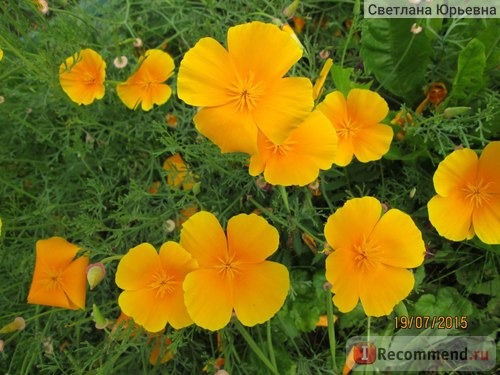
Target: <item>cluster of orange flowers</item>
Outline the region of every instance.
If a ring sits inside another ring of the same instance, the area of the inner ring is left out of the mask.
[[[210,37],[203,38],[185,54],[180,66],[177,82],[178,95],[185,103],[200,107],[194,118],[195,127],[225,152],[243,152],[250,155],[249,173],[254,176],[262,173],[268,183],[283,185],[305,185],[315,180],[321,170],[328,170],[332,165],[347,166],[355,156],[361,163],[380,159],[388,150],[393,137],[392,127],[380,123],[388,114],[388,105],[376,92],[353,88],[346,97],[338,91],[330,93],[314,109],[314,104],[326,76],[323,71],[316,89],[306,77],[283,77],[302,56],[302,48],[288,33],[271,24],[252,22],[228,28],[227,49]],[[279,311],[285,301],[290,285],[288,270],[281,264],[266,260],[278,249],[279,232],[261,216],[240,214],[229,219],[225,233],[216,216],[202,210],[183,222],[179,242],[165,242],[158,252],[151,244],[143,243],[131,249],[121,259],[114,279],[122,291],[117,301],[121,310],[150,332],[160,332],[168,323],[177,330],[192,324],[211,330],[221,329],[229,323],[233,315],[244,325],[251,326],[267,321]],[[414,275],[409,269],[423,264],[425,250],[422,235],[410,216],[394,208],[385,212],[381,203],[374,197],[362,197],[349,200],[329,217],[324,229],[325,238],[332,250],[326,260],[326,278],[332,284],[333,301],[342,313],[350,311],[360,302],[368,316],[388,315],[414,288]],[[456,150],[440,163],[433,178],[437,195],[428,202],[429,220],[441,235],[456,242],[476,236],[487,244],[500,244],[500,168],[500,142],[489,142],[479,158],[472,149]],[[35,270],[27,302],[75,309],[85,307],[87,255],[74,259],[80,249],[59,237],[37,241]],[[148,50],[140,60],[139,68],[128,80],[117,87],[118,96],[130,108],[147,110],[168,100],[172,90],[163,82],[172,75],[174,64],[171,57],[159,50]],[[86,49],[69,58],[60,66],[60,81],[64,91],[78,104],[88,104],[104,96],[105,63],[96,52]],[[197,177],[188,170],[180,155],[176,154],[165,161],[168,183],[179,188],[191,189]]]
[[[164,83],[173,73],[174,67],[174,62],[170,55],[163,51],[156,49],[147,50],[139,60],[138,68],[125,82],[118,84],[117,89],[118,96],[128,108],[135,109],[140,105],[145,112],[151,110],[154,104],[160,105],[165,103],[170,98],[172,91],[170,87]],[[59,67],[59,80],[62,88],[72,101],[80,105],[87,105],[93,103],[97,99],[103,99],[105,92],[104,84],[106,64],[100,55],[92,49],[84,49],[69,57]]]

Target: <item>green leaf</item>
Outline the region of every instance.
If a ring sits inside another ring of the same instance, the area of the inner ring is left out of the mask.
[[[467,45],[464,50],[459,53],[457,71],[453,81],[452,89],[449,97],[448,104],[457,105],[467,104],[472,97],[483,88],[485,83],[484,78],[484,72],[486,64],[485,47],[483,43],[477,39],[472,39]]]
[[[455,316],[465,316],[473,314],[473,307],[470,301],[459,294],[455,288],[449,287],[445,287],[438,290],[437,295],[429,294],[422,295],[415,304],[414,309],[415,307],[414,315],[419,316],[447,316],[451,314]]]
[[[407,103],[414,103],[422,98],[422,88],[425,83],[425,76],[426,68],[430,62],[431,48],[429,39],[425,33],[414,34],[410,31],[412,24],[417,21],[413,19],[366,19],[364,23],[361,53],[366,71],[374,74],[381,86],[395,95],[403,98]]]
[[[337,64],[334,64],[330,72],[335,85],[335,88],[339,91],[346,97],[351,89],[352,85],[350,78],[353,72],[354,68],[344,68]]]

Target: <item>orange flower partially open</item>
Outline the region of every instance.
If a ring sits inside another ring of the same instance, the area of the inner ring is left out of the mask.
[[[84,49],[68,58],[60,65],[59,72],[59,80],[62,88],[72,101],[80,105],[86,105],[90,104],[96,99],[102,99],[105,92],[104,82],[105,78],[105,70],[106,64],[100,55],[95,51],[91,49]]]
[[[317,106],[328,118],[333,125],[339,138],[338,148],[334,163],[340,166],[345,166],[349,164],[354,156],[361,162],[367,162],[380,159],[389,149],[393,136],[392,127],[379,123],[387,116],[389,109],[387,103],[380,95],[372,91],[364,89],[352,89],[346,99],[342,93],[338,91],[328,94],[322,102]]]
[[[228,28],[227,50],[215,40],[207,37],[199,40],[197,44],[186,53],[180,65],[177,84],[179,98],[191,105],[202,107],[194,118],[196,128],[218,146],[224,152],[242,151],[253,155],[257,150],[257,138],[258,130],[262,131],[272,142],[279,144],[285,139],[289,131],[298,125],[313,107],[312,90],[311,82],[305,78],[294,77],[282,78],[287,72],[300,58],[303,52],[301,48],[287,32],[282,31],[275,25],[257,21]]]
[[[413,273],[407,269],[419,266],[424,261],[425,247],[421,233],[416,226],[410,216],[397,209],[391,209],[382,215],[382,205],[378,200],[372,197],[350,199],[328,219],[324,229],[326,240],[333,250],[326,260],[326,278],[332,284],[333,302],[341,312],[348,312],[354,309],[360,299],[366,315],[376,317],[390,314],[395,305],[407,297],[413,288],[414,282]]]
[[[167,185],[177,188],[181,188],[181,187],[185,190],[191,190],[195,184],[196,180],[195,175],[191,172],[179,153],[176,153],[165,160],[163,164],[163,168],[166,172],[167,176]]]
[[[433,177],[434,186],[437,193],[428,203],[429,219],[441,236],[454,241],[460,241],[472,238],[476,234],[482,242],[489,244],[500,244],[500,140],[489,143],[484,149],[480,157],[472,150],[467,148],[454,151],[440,163]]]
[[[36,246],[36,256],[35,267],[31,287],[28,296],[28,303],[33,304],[45,305],[73,309],[85,309],[86,287],[86,269],[89,262],[89,258],[85,256],[74,259],[77,253],[80,249],[76,246],[59,237],[52,237],[52,238],[37,241]]]
[[[254,214],[242,214],[232,217],[227,223],[227,238],[215,215],[202,211],[195,214],[184,223],[181,232],[180,244],[197,260],[200,268],[189,273],[184,281],[185,301],[187,309],[195,324],[210,330],[218,330],[229,324],[233,310],[241,323],[247,326],[252,326],[269,320],[283,305],[289,288],[289,277],[287,267],[265,259],[276,251],[279,243],[279,235],[276,229],[263,218]]]
[[[158,253],[152,245],[144,243],[133,248],[121,259],[118,265],[115,279],[117,286],[125,290],[119,295],[118,303],[124,314],[130,316],[136,323],[142,325],[148,332],[158,332],[165,328],[167,322],[177,330],[191,324],[192,320],[187,313],[184,303],[184,294],[182,290],[182,284],[186,275],[197,266],[191,255],[175,242],[170,241],[163,244]]]
[[[168,53],[158,49],[152,49],[147,51],[139,60],[139,67],[135,73],[124,83],[117,85],[117,94],[124,104],[129,108],[135,110],[140,104],[143,111],[147,111],[151,110],[154,104],[160,105],[165,103],[170,98],[172,91],[170,87],[164,83],[173,73],[174,69],[174,61]]]
[[[337,148],[338,139],[335,131],[326,117],[319,111],[313,111],[300,126],[292,130],[284,141],[279,145],[273,143],[260,132],[258,140],[259,153],[254,155],[250,158],[249,171],[250,175],[255,176],[263,172],[266,181],[275,185],[298,185],[303,186],[309,184],[318,177],[320,169],[325,170],[331,168]]]

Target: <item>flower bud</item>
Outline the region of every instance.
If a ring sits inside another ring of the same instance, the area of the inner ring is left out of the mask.
[[[99,262],[97,263],[89,264],[86,271],[87,273],[87,280],[91,290],[95,288],[104,278],[106,274],[106,270],[104,264]]]

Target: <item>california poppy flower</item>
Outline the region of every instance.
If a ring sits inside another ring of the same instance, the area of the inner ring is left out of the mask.
[[[177,188],[181,188],[181,187],[185,190],[191,190],[196,183],[195,176],[188,168],[186,164],[179,153],[175,153],[175,154],[169,157],[165,160],[163,164],[163,168],[166,172],[168,185]]]
[[[372,91],[364,89],[352,89],[346,99],[341,92],[335,91],[327,95],[317,108],[325,114],[334,127],[339,138],[338,148],[334,163],[340,166],[345,166],[349,164],[354,156],[361,162],[367,162],[380,159],[389,149],[393,136],[392,127],[380,123],[387,115],[389,111],[386,101],[378,94]]]
[[[202,107],[193,119],[197,129],[217,145],[224,152],[242,151],[253,155],[257,150],[257,135],[259,130],[274,143],[279,144],[285,139],[291,129],[298,125],[313,107],[312,90],[311,82],[307,78],[295,77],[282,78],[289,69],[301,58],[303,51],[289,34],[281,30],[275,25],[255,21],[229,28],[227,39],[227,50],[213,38],[202,38],[185,55],[180,65],[177,83],[178,97],[188,104]]]
[[[115,277],[116,285],[124,290],[119,296],[118,303],[123,313],[132,318],[136,323],[142,325],[148,332],[158,332],[165,328],[166,323],[177,329],[190,325],[192,321],[186,310],[182,288],[182,284],[186,275],[196,267],[196,263],[188,252],[174,242],[170,241],[163,244],[158,253],[152,245],[144,243],[133,248],[120,260]]]
[[[106,90],[104,86],[106,64],[100,55],[95,51],[91,49],[84,49],[68,58],[60,65],[59,72],[59,80],[62,88],[72,101],[80,105],[87,105],[92,103],[96,99],[102,99]]]
[[[171,56],[167,53],[158,49],[152,49],[147,51],[139,60],[139,66],[135,73],[130,76],[126,82],[122,83],[117,86],[117,94],[124,104],[129,108],[135,110],[140,104],[143,111],[147,111],[151,110],[154,104],[160,105],[165,103],[170,98],[172,91],[170,87],[164,83],[173,73],[174,69],[174,62]]]
[[[286,139],[278,146],[268,139],[263,134],[259,132],[258,145],[259,152],[251,156],[249,167],[250,175],[255,176],[263,172],[266,182],[276,185],[297,185],[304,186],[317,179],[320,169],[326,170],[331,168],[337,148],[338,139],[335,131],[326,117],[319,111],[313,111],[299,126],[291,131]]]
[[[45,240],[40,240],[36,242],[36,256],[34,272],[32,282],[28,296],[28,303],[33,304],[45,305],[73,309],[85,309],[86,287],[86,269],[89,262],[89,258],[84,256],[74,259],[80,248],[59,237],[53,237]]]
[[[193,271],[186,276],[183,286],[187,311],[197,326],[212,330],[219,330],[228,324],[234,311],[241,323],[247,326],[252,326],[267,321],[282,307],[289,289],[289,275],[286,266],[265,259],[276,251],[279,243],[279,232],[263,218],[254,214],[242,214],[232,217],[227,224],[227,237],[215,216],[208,212],[202,211],[195,214],[184,223],[181,232],[180,244],[198,261],[199,268]]]
[[[479,158],[473,150],[466,148],[454,151],[440,163],[433,177],[434,186],[437,193],[428,203],[429,220],[441,236],[454,241],[460,241],[471,238],[477,235],[482,242],[489,244],[500,244],[500,141],[494,141],[487,145]]]
[[[321,95],[323,91],[323,87],[327,77],[333,65],[333,61],[331,58],[327,58],[325,61],[323,66],[317,79],[314,84],[313,89],[313,99],[315,100]]]
[[[373,197],[352,198],[329,217],[324,229],[326,240],[333,250],[326,259],[326,279],[332,284],[333,302],[341,312],[348,312],[354,309],[360,300],[366,315],[376,317],[390,314],[396,304],[408,296],[414,285],[414,275],[408,268],[418,267],[424,261],[425,247],[421,233],[416,226],[410,216],[397,209],[391,209],[384,213],[381,203]]]

